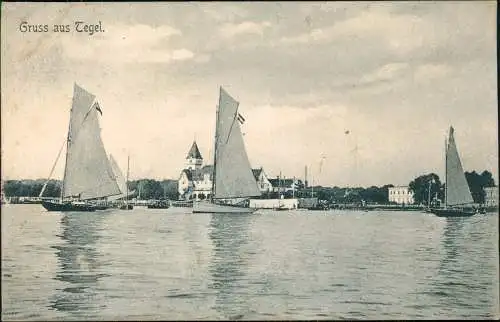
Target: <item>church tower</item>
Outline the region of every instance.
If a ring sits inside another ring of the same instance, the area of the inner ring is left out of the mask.
[[[196,143],[196,141],[193,141],[193,143],[191,149],[190,149],[186,158],[187,160],[186,168],[191,170],[195,170],[200,169],[203,163],[203,159]]]

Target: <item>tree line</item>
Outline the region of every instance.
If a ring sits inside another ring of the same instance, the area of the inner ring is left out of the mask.
[[[439,176],[433,172],[429,174],[421,175],[410,182],[409,187],[414,193],[414,202],[418,204],[427,204],[430,200],[431,204],[434,199],[444,200],[445,190],[445,183],[441,183]],[[491,172],[485,170],[480,174],[475,171],[469,172],[465,172],[465,176],[474,202],[482,204],[485,200],[485,196],[484,187],[492,187],[496,185]]]
[[[141,179],[139,180],[129,181],[128,184],[129,191],[135,192],[129,198],[139,197],[142,199],[177,199],[177,180],[163,180],[159,181],[151,179]],[[4,193],[6,197],[38,197],[46,181],[43,179],[38,179],[34,180],[8,180],[4,182]],[[42,197],[47,197],[56,198],[61,196],[61,180],[50,180],[47,185]]]
[[[388,184],[380,187],[374,186],[365,188],[361,187],[352,188],[340,187],[325,187],[321,186],[307,187],[301,186],[295,191],[283,192],[284,198],[304,198],[313,197],[330,202],[341,203],[354,203],[359,202],[388,204],[388,189],[394,185]],[[163,199],[178,200],[178,180],[168,180],[141,179],[128,182],[129,191],[135,191],[129,198],[152,199]],[[439,176],[434,173],[422,175],[414,179],[409,183],[409,187],[414,193],[413,199],[416,204],[427,204],[429,200],[444,199],[445,184],[441,183]],[[6,197],[37,197],[41,190],[46,180],[40,179],[36,180],[9,180],[4,182],[4,193]],[[495,186],[495,182],[490,171],[485,170],[479,174],[475,171],[465,173],[474,202],[483,204],[485,196],[484,188]],[[50,180],[44,192],[43,197],[60,197],[61,180]],[[278,192],[263,193],[262,198],[278,198]]]
[[[302,184],[296,191],[281,192],[285,198],[304,198],[315,197],[321,200],[325,200],[333,202],[346,203],[354,202],[364,200],[368,202],[386,203],[388,200],[388,188],[393,185],[386,185],[382,187],[356,188],[324,187],[318,186],[305,188]],[[178,184],[177,180],[165,180],[159,181],[152,179],[141,179],[128,182],[129,191],[135,192],[129,198],[152,199],[165,199],[178,200]],[[4,192],[7,197],[38,197],[46,180],[41,179],[35,180],[9,180],[4,183]],[[60,197],[61,191],[61,180],[50,180],[44,192],[43,197],[51,197],[55,198]],[[263,193],[262,198],[278,198],[278,192]]]

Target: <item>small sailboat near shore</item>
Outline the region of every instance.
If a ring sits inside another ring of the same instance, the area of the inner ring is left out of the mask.
[[[51,177],[64,146],[66,146],[66,156],[64,174],[61,190],[61,196],[59,200],[42,200],[42,206],[48,211],[94,211],[108,208],[106,198],[121,193],[107,156],[101,136],[98,115],[102,115],[102,111],[94,95],[90,93],[75,83],[67,137],[60,150],[47,181],[38,196],[42,197],[45,188]]]
[[[473,200],[463,169],[454,138],[454,131],[453,127],[450,127],[448,141],[446,142],[445,157],[445,199],[444,206],[440,208],[430,208],[430,212],[440,217],[467,217],[475,215],[479,210],[473,207]]]
[[[249,208],[249,198],[262,195],[252,172],[245,148],[243,137],[240,126],[245,120],[238,111],[239,103],[233,98],[220,86],[219,103],[217,107],[216,117],[214,165],[214,169],[211,193],[208,201],[193,202],[193,213],[254,213],[256,209]]]
[[[110,161],[112,168],[114,174],[120,189],[121,194],[108,198],[111,200],[121,200],[118,206],[121,210],[133,210],[133,205],[128,202],[129,197],[133,192],[128,191],[129,171],[130,157],[128,157],[127,162],[127,175],[125,180],[121,170],[113,156],[110,153]]]

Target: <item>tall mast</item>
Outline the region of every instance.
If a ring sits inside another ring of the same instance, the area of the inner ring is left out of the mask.
[[[71,118],[73,110],[73,106],[70,111],[70,115],[68,129],[66,141],[66,146],[65,161],[65,165],[62,183],[61,185],[61,189],[60,198],[62,204],[64,197],[64,185],[67,173],[68,164],[67,163],[69,151],[69,147],[71,138],[70,139],[71,127]]]
[[[280,170],[280,173],[278,179],[278,205],[280,208],[281,204],[281,176],[282,174]]]
[[[213,203],[215,193],[216,185],[215,186],[216,176],[216,171],[217,153],[217,149],[218,129],[218,120],[219,116],[220,100],[220,93],[219,95],[219,103],[216,107],[216,122],[214,140],[214,155],[213,170],[212,187],[211,200]],[[221,87],[220,90],[222,89]]]
[[[428,208],[430,208],[430,203],[431,189],[431,185],[433,180],[432,178],[429,182],[428,193]]]
[[[447,208],[447,194],[448,180],[447,163],[447,139],[445,136],[445,188],[444,192],[445,202],[445,208]]]
[[[312,169],[313,171],[313,167],[312,165],[310,169],[312,170],[310,171],[311,177],[311,198],[315,197],[314,196],[314,175]]]
[[[128,189],[129,173],[129,166],[130,156],[128,156],[127,165],[127,170],[126,187],[126,204],[128,207]]]

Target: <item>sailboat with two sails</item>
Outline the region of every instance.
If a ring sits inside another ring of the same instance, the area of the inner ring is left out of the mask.
[[[219,101],[216,113],[216,122],[214,147],[214,168],[211,193],[208,201],[197,201],[193,203],[193,213],[254,213],[256,209],[249,208],[249,198],[260,196],[261,193],[251,169],[249,160],[246,151],[240,124],[244,122],[244,119],[238,111],[239,103],[232,97],[220,86]]]
[[[440,217],[465,217],[472,216],[479,211],[472,206],[474,202],[464,172],[454,137],[454,130],[452,126],[450,126],[448,139],[445,143],[445,199],[444,206],[439,208],[431,208],[430,212]]]
[[[111,166],[101,136],[98,116],[102,115],[102,111],[94,95],[90,93],[75,83],[67,137],[60,150],[47,181],[39,194],[42,196],[46,186],[51,177],[63,149],[66,145],[66,157],[60,200],[42,200],[42,206],[49,211],[93,211],[107,208],[105,198],[121,194],[120,190]]]

